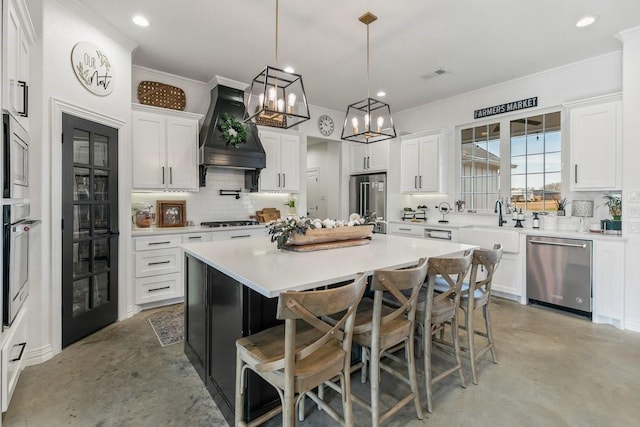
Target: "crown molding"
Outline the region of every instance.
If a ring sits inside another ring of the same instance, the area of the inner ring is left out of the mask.
[[[615,37],[622,41],[624,44],[624,42],[640,38],[640,25],[635,27],[624,30],[621,31],[616,34]]]
[[[98,29],[130,51],[132,51],[136,49],[138,45],[135,41],[125,35],[92,11],[80,3],[76,0],[57,0],[61,5],[74,12]]]
[[[209,89],[212,89],[219,84],[225,86],[245,91],[249,85],[247,83],[241,82],[234,80],[221,76],[215,75],[212,79],[207,82]]]

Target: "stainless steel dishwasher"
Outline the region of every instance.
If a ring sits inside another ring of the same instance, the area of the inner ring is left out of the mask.
[[[590,316],[592,311],[592,241],[573,239],[538,236],[527,236],[526,273],[527,297],[531,302],[539,302],[559,306]]]

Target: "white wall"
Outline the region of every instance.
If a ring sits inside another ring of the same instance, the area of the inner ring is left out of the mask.
[[[307,169],[315,168],[319,168],[319,184],[321,201],[320,202],[319,216],[331,218],[341,218],[340,207],[340,163],[341,147],[342,141],[338,142],[332,141],[325,141],[308,147],[307,164]]]
[[[630,197],[632,192],[640,192],[640,174],[638,170],[638,159],[640,159],[640,144],[638,144],[638,135],[640,135],[640,90],[640,26],[620,33],[624,42],[623,53],[623,194],[623,236],[627,238],[625,269],[625,328],[640,331],[640,274],[640,266],[637,262],[640,258],[640,217],[632,218],[630,209],[640,210],[640,201],[631,202]]]
[[[31,308],[30,335],[31,348],[28,357],[31,363],[46,360],[60,349],[61,286],[60,271],[60,249],[54,242],[60,242],[60,166],[59,162],[60,136],[52,134],[52,127],[58,118],[52,116],[51,105],[54,98],[96,113],[110,117],[117,121],[128,123],[130,119],[131,69],[131,58],[132,44],[126,46],[98,28],[97,22],[89,22],[81,10],[76,9],[70,2],[64,0],[28,1],[29,8],[34,10],[34,15],[43,17],[41,22],[34,23],[41,35],[34,48],[31,57],[32,75],[32,114],[30,120],[33,162],[32,216],[41,219],[39,248],[41,252],[35,256],[33,280],[31,284],[30,304]],[[71,65],[70,57],[73,46],[80,41],[88,41],[102,48],[109,57],[116,77],[113,92],[107,97],[96,96],[86,90],[75,77]],[[119,133],[119,194],[121,242],[119,281],[124,289],[128,281],[128,254],[130,237],[129,216],[131,153],[129,129],[126,125]],[[127,295],[121,292],[119,304],[120,317],[126,317]]]

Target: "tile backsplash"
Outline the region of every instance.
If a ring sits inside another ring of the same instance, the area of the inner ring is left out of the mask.
[[[244,171],[236,169],[210,168],[207,173],[206,187],[201,187],[199,192],[195,193],[156,192],[152,193],[132,193],[132,209],[139,203],[150,203],[155,211],[156,205],[156,200],[186,200],[187,219],[197,225],[204,221],[215,221],[249,219],[250,215],[255,215],[255,211],[269,207],[278,208],[283,216],[287,214],[288,207],[284,205],[285,201],[296,195],[286,193],[251,193],[244,189]],[[241,189],[240,198],[236,200],[235,196],[220,196],[220,190],[238,190]]]

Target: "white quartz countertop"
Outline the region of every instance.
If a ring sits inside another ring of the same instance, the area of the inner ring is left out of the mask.
[[[357,272],[370,271],[382,268],[399,268],[413,265],[421,257],[447,256],[476,246],[448,242],[379,234],[374,234],[370,243],[366,245],[310,252],[295,252],[277,249],[276,244],[271,242],[269,237],[211,242],[192,243],[181,245],[187,253],[222,272],[266,297],[277,297],[281,292],[289,290],[306,290],[343,281],[353,280]]]
[[[216,228],[199,226],[177,227],[154,227],[144,228],[132,227],[132,237],[143,236],[161,235],[174,234],[180,234],[204,232],[232,231],[245,229],[262,229],[266,228],[266,224],[257,224],[259,225],[227,227],[214,227]]]

